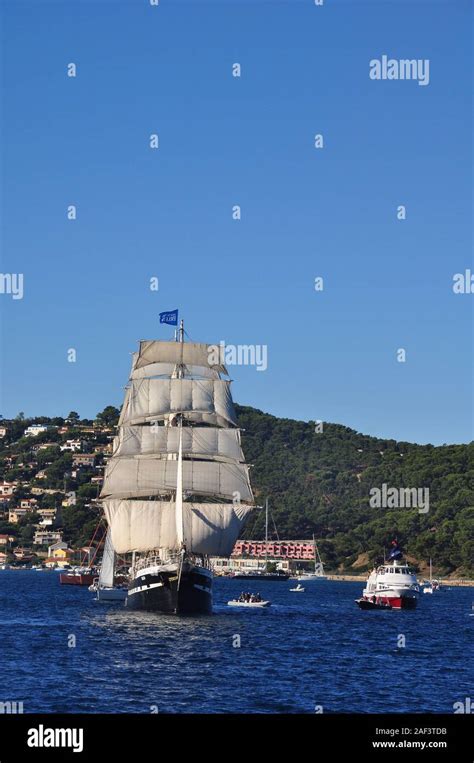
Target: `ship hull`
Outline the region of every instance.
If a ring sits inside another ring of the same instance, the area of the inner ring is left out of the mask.
[[[378,608],[407,609],[414,610],[417,606],[418,598],[416,594],[393,594],[377,593],[368,595],[364,593],[361,601],[362,605],[358,602],[360,608],[365,609]]]
[[[179,578],[178,568],[172,569],[167,564],[166,568],[157,567],[139,571],[130,584],[125,604],[128,609],[151,611],[166,614],[212,614],[212,572],[206,568],[195,565],[186,565]]]
[[[60,573],[60,584],[65,585],[69,585],[88,586],[92,584],[95,576],[92,574],[82,573],[84,574],[76,574]]]

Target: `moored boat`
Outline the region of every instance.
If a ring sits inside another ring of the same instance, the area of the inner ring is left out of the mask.
[[[263,569],[244,571],[234,573],[233,578],[240,580],[280,581],[287,581],[290,576],[281,570],[277,570],[273,572],[268,572],[268,522],[269,516],[268,499],[267,497],[265,504],[265,560]]]
[[[89,590],[96,593],[96,600],[104,602],[115,601],[125,601],[127,594],[127,587],[123,582],[123,578],[118,578],[115,573],[115,569],[116,557],[112,543],[110,527],[105,536],[104,548],[100,570],[99,577],[94,580]]]
[[[93,583],[96,572],[91,568],[80,568],[65,572],[60,572],[60,584],[65,585],[90,586]]]
[[[326,580],[326,576],[324,573],[324,568],[323,564],[315,538],[313,533],[314,559],[314,571],[302,572],[296,576],[299,581],[308,582]]]

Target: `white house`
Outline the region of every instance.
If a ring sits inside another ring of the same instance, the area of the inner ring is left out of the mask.
[[[60,450],[63,451],[69,451],[73,452],[81,450],[82,444],[80,440],[74,440],[70,439],[60,446]]]
[[[0,483],[0,496],[11,496],[15,490],[16,488],[17,483],[15,482],[8,482],[4,480]]]
[[[33,424],[28,427],[24,431],[24,437],[36,436],[45,432],[48,431],[48,426],[40,424]]]

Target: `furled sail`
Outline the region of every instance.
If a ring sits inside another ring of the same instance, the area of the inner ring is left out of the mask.
[[[177,364],[161,362],[152,363],[136,368],[138,356],[138,352],[132,353],[132,365],[129,378],[134,379],[148,378],[157,376],[171,378],[175,373]],[[185,365],[184,378],[198,377],[199,378],[219,379],[219,372],[213,368],[206,366]]]
[[[208,423],[220,426],[237,425],[236,416],[230,392],[230,381],[219,380],[171,379],[146,378],[132,381],[127,393],[118,425],[128,424],[132,425],[167,418],[170,414],[182,413],[185,419],[199,423]]]
[[[113,587],[114,579],[114,573],[115,555],[112,537],[111,529],[109,526],[105,541],[103,554],[99,577],[99,587]]]
[[[147,456],[136,456],[133,457],[112,458],[107,467],[101,497],[130,498],[155,496],[160,493],[175,491],[177,483],[177,461]],[[214,461],[187,460],[183,462],[183,490],[189,493],[210,496],[232,500],[238,496],[239,501],[252,502],[253,498],[248,475],[248,466],[240,463],[223,463]]]
[[[131,551],[145,552],[164,547],[174,551],[180,549],[176,534],[175,511],[175,502],[132,500],[112,500],[104,500],[104,510],[111,529],[112,540],[116,553],[126,553]],[[183,502],[183,517],[188,550],[196,554],[229,556],[252,507],[240,504],[191,503]]]
[[[134,369],[138,369],[152,363],[166,363],[208,367],[227,375],[227,371],[220,358],[220,349],[218,345],[210,345],[201,343],[146,340],[140,342],[139,350]]]
[[[176,366],[174,364],[160,363],[154,363],[137,369],[132,369],[129,379],[138,379],[156,377],[164,377],[171,378],[175,371]],[[198,378],[219,379],[219,373],[212,368],[196,366],[187,366],[184,378]]]
[[[212,458],[218,460],[226,460],[230,459],[243,462],[244,458],[241,447],[239,430],[196,426],[196,427],[182,427],[182,448],[184,456],[193,456],[201,458]],[[118,458],[125,456],[145,455],[178,453],[179,435],[178,428],[154,425],[120,427],[118,435],[115,439],[113,457]]]

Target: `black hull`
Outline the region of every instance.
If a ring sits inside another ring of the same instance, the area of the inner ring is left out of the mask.
[[[143,574],[138,573],[130,585],[125,605],[129,609],[160,612],[166,614],[212,614],[212,575],[209,570],[198,566],[190,565],[182,573],[178,582],[178,570],[163,571],[156,567],[153,571],[147,571]]]

